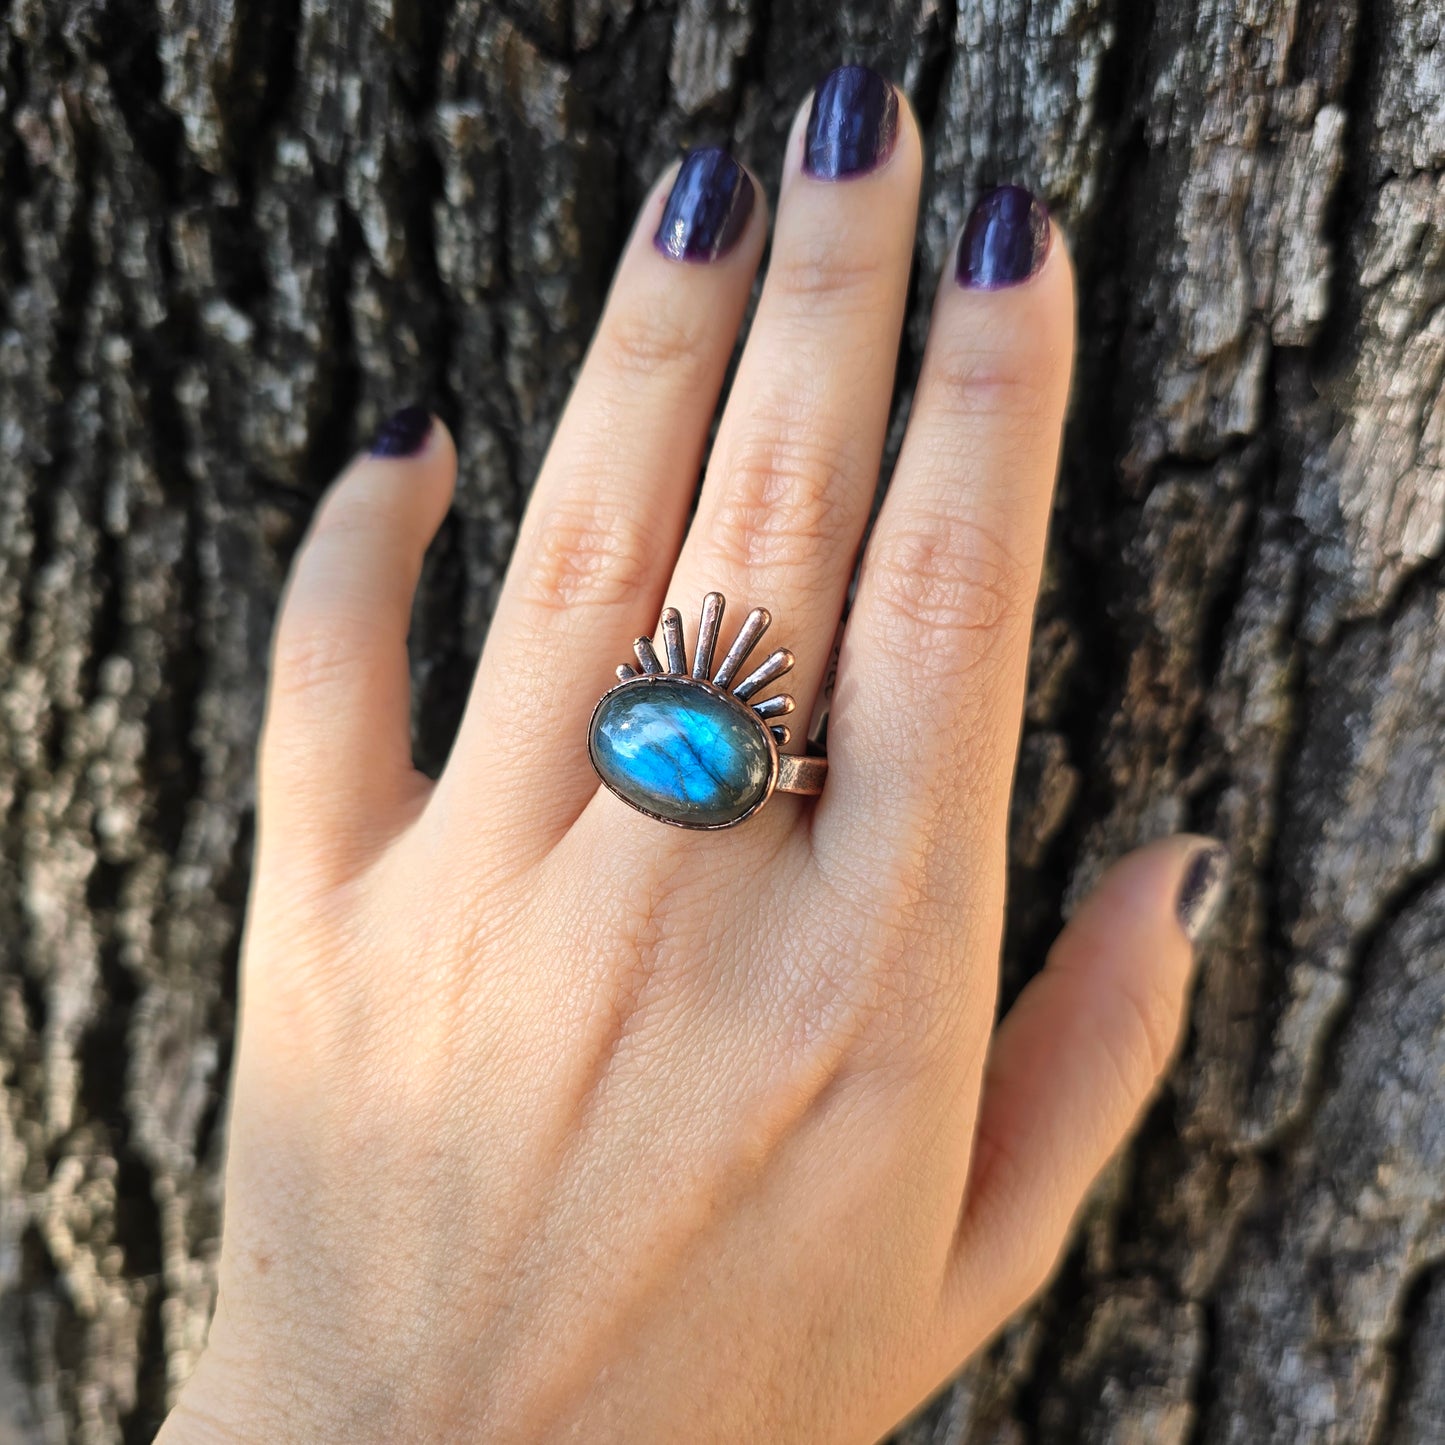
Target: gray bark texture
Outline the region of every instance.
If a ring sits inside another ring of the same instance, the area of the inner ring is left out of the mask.
[[[1419,0],[436,0],[0,0],[0,1312],[0,1443],[148,1441],[201,1349],[213,1300],[227,1071],[253,816],[252,766],[271,625],[286,565],[323,485],[384,414],[414,397],[432,401],[460,440],[461,491],[428,566],[414,628],[418,756],[432,770],[443,760],[526,496],[644,187],[685,143],[725,137],[772,182],[793,108],[837,57],[870,61],[904,84],[929,140],[915,299],[904,343],[894,443],[905,418],[935,275],[982,185],[1018,179],[1044,194],[1071,236],[1080,272],[1081,357],[1038,628],[1014,817],[1004,1000],[1037,968],[1062,916],[1112,855],[1180,826],[1219,833],[1236,860],[1232,900],[1203,960],[1186,1050],[1138,1141],[1105,1177],[1052,1290],[899,1436],[911,1445],[1445,1441],[1445,860],[1445,3]]]

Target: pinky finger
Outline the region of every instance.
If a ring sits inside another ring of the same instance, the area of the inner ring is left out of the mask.
[[[352,463],[327,492],[295,561],[283,600],[273,645],[272,672],[260,754],[258,814],[261,847],[284,848],[344,870],[400,826],[429,785],[412,766],[407,641],[412,603],[425,551],[450,505],[456,474],[456,452],[445,426],[420,408],[406,408],[384,424],[369,452]]]
[[[1228,859],[1220,843],[1181,835],[1140,849],[1111,868],[1059,937],[1042,972],[1031,982],[999,1026],[985,1075],[972,1173],[955,1248],[954,1290],[970,1316],[992,1303],[1000,1317],[1016,1308],[1047,1282],[1087,1190],[1133,1127],[1168,1065],[1181,1028],[1193,959],[1193,945],[1221,896]]]

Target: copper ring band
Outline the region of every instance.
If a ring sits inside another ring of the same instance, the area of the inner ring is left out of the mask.
[[[813,756],[780,755],[778,777],[775,786],[776,791],[808,796],[821,794],[826,779],[828,764],[827,757]]]

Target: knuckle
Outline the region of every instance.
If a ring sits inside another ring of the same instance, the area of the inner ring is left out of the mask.
[[[1130,984],[1121,983],[1117,989],[1117,1005],[1125,1015],[1123,1027],[1103,1032],[1105,1040],[1110,1042],[1114,1064],[1120,1075],[1127,1099],[1138,1099],[1148,1094],[1170,1066],[1177,1039],[1179,1012],[1175,999],[1159,984],[1140,979]]]
[[[1006,416],[1034,422],[1050,414],[1053,407],[1052,365],[1026,345],[1020,345],[1015,334],[995,336],[986,331],[946,347],[939,356],[931,390],[942,396],[943,404],[956,416]]]
[[[823,229],[795,239],[772,258],[767,280],[788,303],[805,303],[810,310],[821,304],[872,306],[872,298],[880,293],[886,280],[892,273],[893,259],[885,247],[841,244],[835,233]]]
[[[1170,1067],[1177,1043],[1182,1009],[1182,998],[1164,970],[1136,970],[1102,985],[1057,945],[1047,960],[1045,969],[1064,973],[1079,1007],[1088,1015],[1105,1064],[1111,1071],[1117,1092],[1113,1100],[1101,1093],[1100,1099],[1111,1119],[1134,1110]]]
[[[863,579],[872,601],[884,617],[892,647],[923,662],[940,649],[954,656],[969,637],[974,647],[987,646],[990,639],[1006,634],[1029,614],[1032,591],[1032,569],[1022,562],[996,529],[964,516],[935,515],[886,529],[875,537],[864,563]]]
[[[748,441],[730,461],[722,485],[720,500],[708,534],[713,560],[728,570],[781,569],[805,578],[819,569],[821,560],[834,556],[834,549],[851,541],[854,526],[853,479],[841,452],[791,426],[768,439]]]
[[[271,687],[272,699],[286,702],[323,692],[356,665],[366,642],[365,631],[347,618],[333,614],[316,614],[292,607],[284,611],[273,642]]]
[[[705,309],[687,311],[680,307],[652,304],[628,306],[605,325],[599,337],[604,365],[628,378],[649,377],[661,372],[677,373],[684,379],[694,374],[700,364],[704,346]]]
[[[545,612],[559,612],[580,607],[608,607],[635,602],[647,584],[657,552],[645,543],[633,518],[616,505],[578,495],[539,518],[532,555],[523,571],[525,600]]]
[[[348,478],[347,483],[339,487],[323,503],[317,516],[313,534],[306,543],[298,565],[304,565],[307,559],[325,551],[346,548],[358,540],[378,536],[394,538],[399,524],[411,514],[411,508],[403,503],[403,493],[395,487],[379,493]]]

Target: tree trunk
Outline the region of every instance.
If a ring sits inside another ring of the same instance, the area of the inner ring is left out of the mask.
[[[1069,903],[1115,853],[1179,826],[1219,833],[1236,859],[1232,902],[1204,958],[1186,1053],[1139,1139],[1098,1190],[1055,1287],[901,1436],[922,1442],[1438,1442],[1445,1438],[1445,685],[1445,79],[1441,0],[454,0],[414,8],[386,0],[10,0],[0,24],[0,828],[0,1442],[148,1440],[202,1345],[214,1291],[224,1090],[254,802],[251,772],[271,620],[287,562],[322,486],[384,413],[418,396],[437,405],[460,440],[461,491],[427,570],[414,633],[419,758],[443,760],[526,495],[644,187],[684,142],[725,137],[772,182],[793,108],[836,57],[867,59],[903,82],[929,139],[918,273],[898,392],[904,415],[937,272],[979,186],[1016,178],[1045,194],[1072,238],[1081,278],[1081,357],[1042,607],[1014,817],[1005,1000],[1037,966]]]

